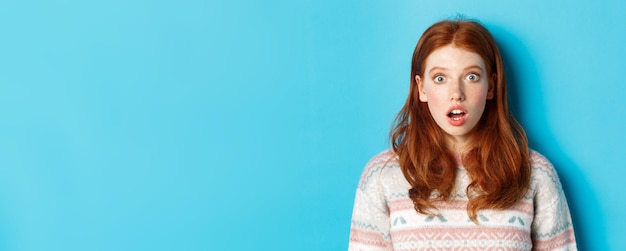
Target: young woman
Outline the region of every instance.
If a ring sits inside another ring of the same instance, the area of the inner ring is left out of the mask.
[[[409,97],[398,115],[390,135],[393,148],[376,156],[366,165],[357,190],[352,220],[349,250],[577,250],[568,206],[557,174],[549,161],[539,153],[529,150],[525,132],[509,111],[503,65],[499,50],[491,34],[479,23],[472,21],[442,21],[433,25],[424,32],[413,53]]]

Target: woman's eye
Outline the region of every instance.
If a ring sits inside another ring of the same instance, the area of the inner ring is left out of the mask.
[[[434,78],[434,82],[439,83],[443,82],[445,79],[443,76],[439,75],[440,76],[435,76]]]
[[[471,81],[478,81],[480,79],[479,75],[472,73],[470,74],[468,74],[466,78]]]

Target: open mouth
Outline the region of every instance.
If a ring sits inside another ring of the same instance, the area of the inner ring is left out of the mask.
[[[466,114],[466,112],[460,109],[453,109],[453,110],[449,112],[447,116],[451,119],[455,121],[458,121],[462,119]]]

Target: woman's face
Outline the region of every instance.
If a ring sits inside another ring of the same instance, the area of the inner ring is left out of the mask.
[[[419,98],[421,102],[427,102],[429,110],[436,123],[450,138],[456,147],[462,147],[467,141],[469,134],[479,121],[484,111],[487,99],[493,98],[493,89],[490,85],[483,60],[480,55],[449,45],[437,49],[426,58],[424,76],[415,75],[415,78],[419,88]]]

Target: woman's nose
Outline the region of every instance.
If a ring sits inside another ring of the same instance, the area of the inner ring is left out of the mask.
[[[451,82],[449,92],[451,102],[452,101],[463,101],[465,98],[461,81],[457,81],[452,83]]]

